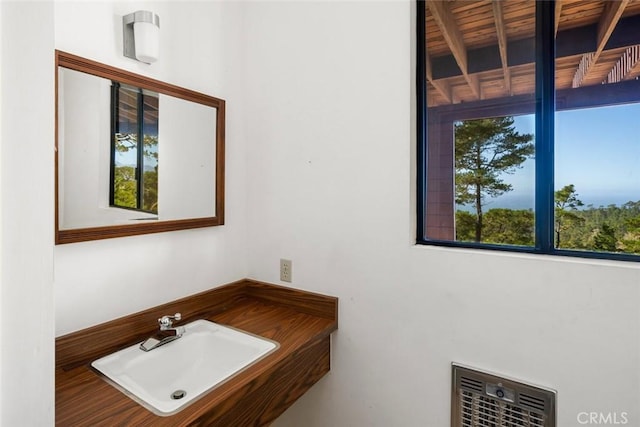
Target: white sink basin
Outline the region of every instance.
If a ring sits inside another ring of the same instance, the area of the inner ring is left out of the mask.
[[[181,338],[163,345],[148,352],[141,350],[137,344],[92,362],[92,366],[103,374],[113,384],[122,391],[156,414],[163,416],[174,414],[229,378],[277,349],[279,345],[275,342],[205,320],[198,320],[184,325],[185,331]]]

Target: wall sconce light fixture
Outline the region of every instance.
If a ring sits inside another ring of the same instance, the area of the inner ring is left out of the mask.
[[[136,11],[136,12],[123,16],[123,34],[124,56],[149,64],[157,61],[159,54],[159,16],[149,11]]]

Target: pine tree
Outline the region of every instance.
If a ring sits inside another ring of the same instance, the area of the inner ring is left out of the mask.
[[[561,233],[569,227],[576,224],[584,223],[584,218],[583,218],[575,212],[579,207],[583,206],[583,202],[577,197],[578,195],[573,184],[565,186],[554,193],[555,205],[555,233],[556,237],[555,242],[555,247],[560,249],[561,241]]]
[[[499,175],[513,173],[519,168],[525,160],[533,156],[534,152],[533,135],[520,133],[515,130],[513,117],[508,117],[471,120],[460,122],[455,125],[455,160],[456,174],[455,179],[456,203],[462,205],[470,204],[474,206],[475,212],[475,241],[479,243],[482,239],[483,217],[483,208],[487,197],[494,198],[512,190],[512,186],[501,179]]]
[[[601,227],[597,233],[594,237],[594,249],[599,251],[614,252],[617,250],[616,245],[617,240],[615,236],[614,229],[604,222]]]

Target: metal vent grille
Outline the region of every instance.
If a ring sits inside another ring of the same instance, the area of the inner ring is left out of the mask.
[[[556,427],[555,410],[555,391],[532,386],[518,381],[497,376],[484,372],[454,364],[453,368],[452,427]]]

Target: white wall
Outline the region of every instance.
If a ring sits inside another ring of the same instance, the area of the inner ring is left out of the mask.
[[[1,34],[0,69],[1,141],[1,253],[0,331],[1,413],[0,425],[34,427],[54,425],[54,337],[145,308],[236,280],[247,276],[246,235],[246,164],[241,102],[243,86],[233,83],[242,76],[243,60],[238,47],[244,40],[240,6],[232,2],[86,2],[54,1],[30,2],[0,0]],[[55,48],[230,100],[227,104],[226,197],[226,225],[221,227],[56,246],[53,237],[54,58]],[[161,15],[162,59],[151,67],[121,57],[121,15],[148,7]]]
[[[57,246],[54,248],[55,260],[56,336],[60,335],[245,277],[247,273],[246,252],[246,185],[245,154],[238,86],[234,84],[242,67],[238,46],[241,42],[240,6],[225,2],[121,2],[84,2],[60,1],[55,3],[55,48],[228,100],[227,106],[226,175],[226,225],[219,227]],[[140,9],[151,10],[160,16],[161,51],[159,61],[151,65],[143,64],[122,56],[121,16]]]
[[[0,318],[1,318],[3,310],[2,305],[2,284],[4,281],[2,278],[2,265],[4,261],[2,253],[3,242],[2,241],[2,226],[0,225]],[[2,87],[3,63],[3,54],[2,56],[3,46],[2,39],[0,36],[0,88]],[[2,178],[1,167],[0,170],[0,224],[2,223],[2,215],[3,199],[1,191],[2,187]],[[5,99],[0,95],[0,137],[3,136],[2,129],[3,116],[2,111],[2,105]],[[2,387],[0,383],[0,420],[2,420],[2,408],[3,404],[2,395]],[[2,25],[3,8],[0,4],[0,30],[2,29]],[[2,355],[0,351],[0,379],[2,376],[3,367],[2,362]],[[2,163],[2,144],[0,144],[0,166]],[[0,328],[0,340],[2,340],[2,328]]]
[[[241,86],[233,84],[243,66],[237,44],[243,40],[239,6],[233,3],[193,2],[27,2],[0,0],[1,32],[1,168],[1,267],[2,289],[0,293],[1,339],[1,426],[45,426],[54,424],[54,337],[97,323],[238,279],[246,276],[246,180],[244,135],[241,125]],[[178,85],[232,100],[227,105],[227,224],[222,227],[57,246],[53,245],[54,52],[56,48],[124,68]],[[142,8],[151,8],[161,15],[162,23],[162,59],[150,67],[121,57],[121,15]]]
[[[2,154],[0,169],[2,215],[0,244],[2,248],[1,259],[0,326],[1,342],[0,358],[2,410],[0,424],[4,426],[47,426],[53,424],[54,351],[53,274],[53,135],[54,128],[53,75],[53,7],[51,3],[27,2],[0,2],[2,39],[0,52],[2,57],[0,92],[2,132],[0,137]]]
[[[450,362],[460,362],[558,389],[559,426],[576,426],[579,411],[628,412],[629,425],[640,425],[640,265],[414,246],[414,140],[414,12],[410,1],[388,2],[253,2],[246,7],[247,119],[249,187],[249,276],[262,280],[278,282],[278,258],[293,259],[293,286],[340,296],[340,328],[334,337],[332,371],[273,425],[282,426],[448,426],[450,413]]]

